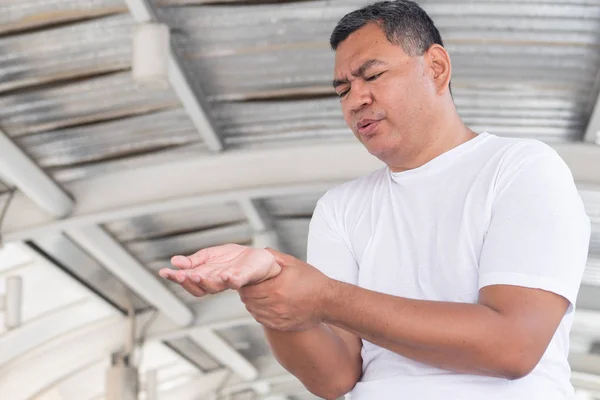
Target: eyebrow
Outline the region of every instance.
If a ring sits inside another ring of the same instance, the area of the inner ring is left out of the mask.
[[[381,65],[385,65],[385,62],[375,59],[370,59],[365,62],[356,70],[351,73],[352,75],[356,77],[360,76],[364,76],[365,72],[370,68],[374,66]],[[336,88],[341,85],[350,83],[348,79],[335,79],[332,83],[333,87]]]

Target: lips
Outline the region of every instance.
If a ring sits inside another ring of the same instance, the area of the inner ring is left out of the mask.
[[[360,135],[368,135],[373,134],[379,125],[380,121],[381,120],[366,119],[362,119],[357,125],[357,130]]]

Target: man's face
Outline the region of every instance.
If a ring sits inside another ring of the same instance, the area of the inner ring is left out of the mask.
[[[419,133],[426,129],[427,121],[432,112],[430,107],[436,96],[435,84],[428,74],[427,67],[423,56],[411,57],[400,46],[390,43],[378,24],[372,23],[361,28],[352,34],[337,47],[335,60],[334,87],[340,97],[344,119],[360,142],[375,156],[388,163],[394,155],[402,152],[404,148],[413,148],[420,140]]]

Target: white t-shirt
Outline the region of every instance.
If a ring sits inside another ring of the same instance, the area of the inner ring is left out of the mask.
[[[330,190],[319,200],[310,224],[307,261],[332,278],[372,290],[406,298],[440,301],[477,303],[479,289],[488,285],[503,284],[543,289],[563,296],[572,303],[537,367],[527,376],[518,381],[455,373],[414,361],[363,340],[363,377],[351,393],[352,400],[388,400],[404,399],[437,400],[456,399],[467,400],[496,399],[549,400],[568,399],[574,396],[567,359],[574,306],[586,262],[590,235],[590,223],[568,167],[552,148],[536,140],[501,138],[484,132],[475,138],[441,155],[419,168],[393,174],[387,167]]]

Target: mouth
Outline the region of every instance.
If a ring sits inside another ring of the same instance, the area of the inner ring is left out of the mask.
[[[370,136],[375,133],[381,121],[382,120],[369,120],[365,119],[360,121],[357,125],[357,132],[362,136]]]

